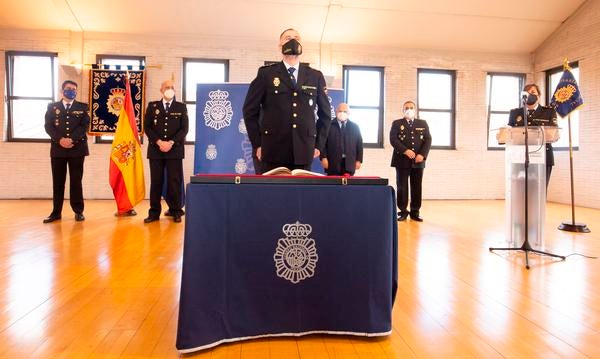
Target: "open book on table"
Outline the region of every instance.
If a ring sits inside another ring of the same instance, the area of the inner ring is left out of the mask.
[[[263,175],[273,175],[296,176],[324,176],[324,174],[319,173],[305,170],[301,169],[297,169],[291,170],[286,167],[278,167],[273,169],[262,174]]]

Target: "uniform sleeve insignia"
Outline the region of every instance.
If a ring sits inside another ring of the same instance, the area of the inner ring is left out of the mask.
[[[517,122],[522,122],[523,119],[522,116],[517,116],[516,121]]]
[[[278,87],[280,85],[280,81],[279,77],[274,77],[273,81],[273,85],[276,87]]]
[[[155,109],[155,114],[158,114],[156,115],[160,114],[160,111],[158,109]],[[156,107],[156,106],[157,105],[153,106]]]
[[[405,125],[401,125],[400,127],[400,131],[401,129],[403,131],[405,127],[403,126]]]
[[[61,111],[60,111],[57,107],[55,111],[56,115],[59,115]]]

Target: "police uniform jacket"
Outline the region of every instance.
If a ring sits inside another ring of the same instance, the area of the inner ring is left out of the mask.
[[[162,100],[150,102],[147,107],[144,120],[144,130],[149,141],[147,155],[147,159],[183,159],[185,155],[184,146],[189,124],[186,104],[172,100],[168,113],[165,110]],[[156,142],[159,139],[163,141],[175,141],[170,151],[166,152],[162,152]]]
[[[390,133],[390,142],[394,149],[391,164],[392,167],[403,168],[424,168],[426,159],[431,146],[432,141],[427,122],[419,119],[414,118],[412,126],[409,126],[407,119],[403,118],[393,121]],[[415,160],[408,157],[403,153],[408,149],[412,150],[417,154],[424,156],[424,161],[416,164]]]
[[[60,158],[88,156],[89,152],[86,133],[90,122],[88,108],[88,104],[76,101],[73,101],[68,112],[61,101],[48,104],[45,116],[45,130],[51,138],[50,156]],[[70,148],[64,148],[59,144],[60,138],[72,138],[74,147]]]
[[[353,173],[356,169],[356,161],[363,162],[363,140],[358,125],[347,119],[344,133],[345,167],[348,171]],[[321,159],[327,158],[329,163],[328,171],[335,173],[341,172],[342,148],[342,132],[338,120],[334,119],[332,122],[325,147],[320,156]]]
[[[535,110],[531,111],[528,110],[528,126],[557,126],[557,115],[555,110],[551,108],[539,105]],[[508,125],[513,127],[524,126],[523,115],[523,108],[515,108],[510,111]],[[554,162],[553,149],[552,144],[548,143],[546,145],[546,166],[553,166]]]
[[[323,151],[331,121],[331,106],[326,91],[326,83],[321,72],[301,64],[298,70],[297,86],[294,85],[283,62],[261,67],[258,71],[257,76],[250,85],[243,108],[243,114],[249,138],[254,149],[261,147],[262,161],[305,165],[312,162],[315,148]],[[262,110],[262,120],[258,121]]]

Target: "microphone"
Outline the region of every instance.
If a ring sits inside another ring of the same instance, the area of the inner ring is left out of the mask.
[[[521,96],[522,100],[526,101],[530,94],[526,91],[522,91],[521,94]]]

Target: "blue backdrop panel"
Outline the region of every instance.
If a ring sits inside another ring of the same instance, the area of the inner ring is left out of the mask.
[[[197,84],[195,157],[194,161],[194,174],[255,174],[252,158],[252,147],[247,134],[242,111],[243,105],[249,84],[238,84],[220,83],[216,84]],[[334,117],[334,107],[343,101],[343,90],[335,89],[329,89],[328,91],[332,105],[331,109]],[[316,172],[325,173],[318,159],[314,160],[312,170]]]

